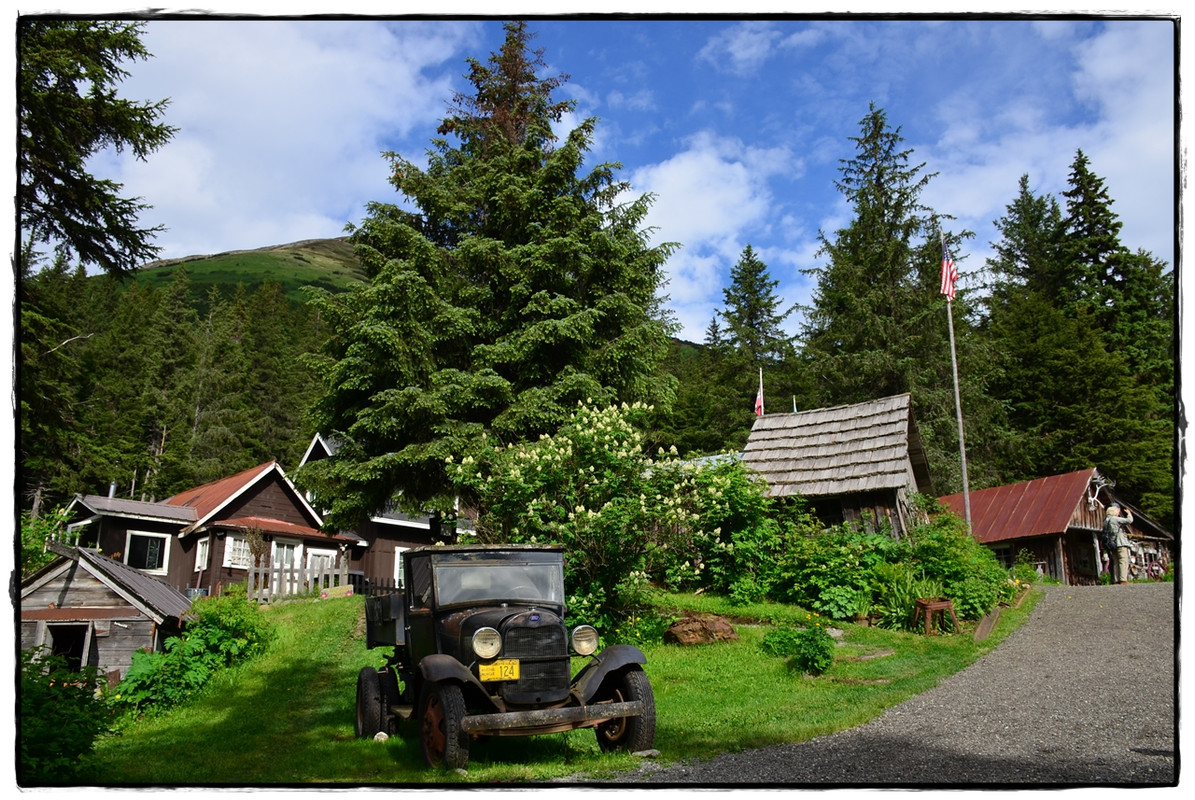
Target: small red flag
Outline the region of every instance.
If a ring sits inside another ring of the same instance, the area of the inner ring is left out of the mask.
[[[760,381],[756,399],[755,402],[755,412],[758,417],[764,415],[763,385],[762,382],[762,368],[760,371]]]

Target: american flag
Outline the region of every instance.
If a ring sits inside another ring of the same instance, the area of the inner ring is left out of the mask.
[[[951,257],[943,240],[942,248],[941,287],[941,293],[946,295],[948,299],[953,300],[955,296],[955,283],[958,277],[958,273],[954,261]]]

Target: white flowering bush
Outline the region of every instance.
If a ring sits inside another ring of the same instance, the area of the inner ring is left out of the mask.
[[[654,576],[671,575],[670,583],[688,585],[726,567],[736,545],[734,535],[721,525],[735,516],[729,463],[707,467],[678,459],[675,449],[646,452],[642,427],[651,408],[637,404],[598,408],[583,403],[557,434],[526,443],[500,445],[485,439],[474,453],[448,465],[460,491],[477,507],[477,536],[482,543],[551,543],[565,546],[570,615],[603,621],[609,631],[644,608],[643,593]]]

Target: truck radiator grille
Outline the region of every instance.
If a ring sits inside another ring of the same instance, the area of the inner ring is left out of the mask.
[[[541,627],[520,627],[508,629],[504,638],[504,649],[506,657],[517,658],[559,658],[567,655],[566,635],[563,626],[552,625]]]
[[[561,624],[539,627],[520,627],[507,629],[504,639],[504,657],[520,659],[520,677],[518,681],[504,685],[502,693],[507,702],[517,704],[535,704],[559,701],[568,696],[570,685],[570,662],[568,656],[566,632]]]

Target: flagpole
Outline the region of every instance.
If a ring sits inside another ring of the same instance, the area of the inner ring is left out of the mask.
[[[959,442],[965,517],[969,531],[972,523],[966,456],[965,452],[964,433],[959,386],[957,361],[953,320],[953,277],[950,277],[950,291],[947,295],[947,311],[954,386],[954,393]],[[944,233],[940,230],[940,236],[943,254],[943,269],[944,273],[949,256],[944,237]],[[943,281],[943,288],[945,291],[947,278],[944,274]]]

